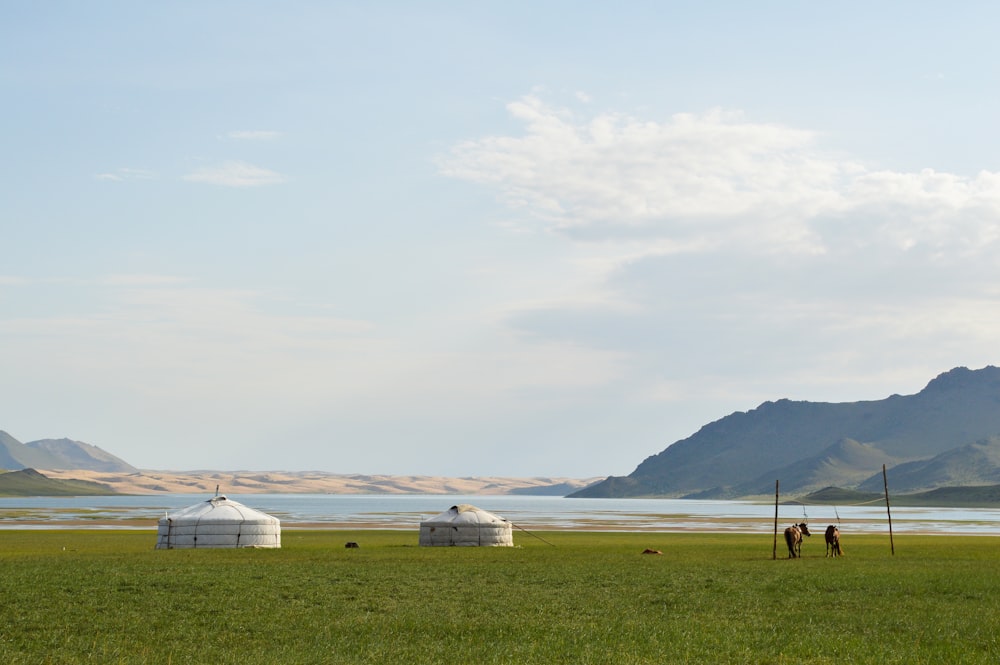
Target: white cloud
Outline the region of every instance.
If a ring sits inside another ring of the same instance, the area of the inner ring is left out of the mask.
[[[0,275],[0,286],[18,286],[27,284],[28,280],[24,277],[11,275]]]
[[[156,430],[155,440],[169,439],[189,449],[186,465],[198,466],[221,451],[198,450],[194,441],[268,440],[267,430],[274,428],[291,451],[303,445],[288,438],[299,428],[319,428],[318,438],[333,447],[365,443],[375,431],[394,431],[393,435],[428,439],[425,450],[436,450],[456,437],[466,440],[485,427],[477,418],[512,423],[514,413],[538,410],[620,377],[622,354],[557,343],[525,344],[515,336],[485,325],[472,332],[438,328],[416,331],[412,323],[384,327],[375,322],[336,315],[326,306],[304,306],[271,292],[210,288],[169,276],[123,274],[89,281],[88,301],[39,313],[34,309],[0,318],[0,362],[31,377],[19,394],[50,393],[53,385],[61,394],[77,396],[73,404],[93,418],[112,411],[123,415],[116,424],[135,418],[134,428]],[[342,462],[313,449],[300,463],[335,468]],[[346,439],[336,431],[362,432],[365,438]],[[477,343],[454,342],[468,333]],[[75,293],[75,285],[65,285],[66,293]]]
[[[191,282],[190,278],[168,275],[142,274],[116,274],[109,275],[99,280],[99,283],[112,286],[151,286],[174,285]]]
[[[331,390],[348,396],[353,388],[350,380],[330,381],[349,365],[351,377],[364,376],[362,359],[385,345],[369,322],[335,316],[312,309],[294,309],[274,295],[255,291],[206,288],[170,276],[118,275],[91,282],[87,304],[48,311],[45,316],[23,315],[0,317],[0,337],[18,341],[8,345],[36,365],[41,374],[77,371],[109,391],[124,386],[137,395],[183,395],[209,401],[212,394],[222,390],[237,403],[261,405],[268,400],[302,399],[310,393],[330,395]],[[72,293],[78,284],[66,284],[66,293]]]
[[[268,141],[275,140],[281,137],[282,133],[277,131],[263,130],[244,130],[240,131],[233,131],[229,132],[225,135],[228,139],[244,141]]]
[[[708,251],[724,246],[771,251],[821,253],[850,233],[855,244],[882,243],[907,249],[920,245],[941,249],[979,250],[995,244],[999,234],[996,220],[1000,211],[1000,174],[988,172],[969,177],[926,170],[919,173],[873,172],[856,161],[821,150],[817,132],[749,121],[739,113],[716,110],[701,114],[676,114],[663,121],[640,119],[623,114],[605,113],[582,118],[530,96],[507,105],[511,115],[525,124],[522,136],[490,136],[461,143],[439,162],[444,174],[498,188],[509,205],[535,221],[579,239],[641,243],[651,252]],[[851,221],[874,217],[879,221],[866,225]]]
[[[1000,173],[985,171],[969,176],[929,169],[911,173],[876,169],[822,147],[825,136],[809,130],[749,121],[741,114],[717,110],[650,120],[624,114],[571,111],[528,97],[509,104],[509,113],[525,127],[518,135],[488,136],[457,144],[439,163],[443,173],[495,189],[524,224],[542,228],[563,239],[562,273],[535,285],[535,299],[511,300],[503,311],[510,326],[540,344],[568,343],[598,351],[621,353],[622,384],[640,398],[685,403],[684,386],[714,401],[718,390],[743,408],[784,395],[802,399],[860,398],[851,385],[892,386],[892,392],[957,365],[979,366],[995,360],[993,333],[1000,324],[1000,267],[994,259],[1000,240]]]
[[[278,184],[285,182],[285,177],[279,173],[241,161],[230,161],[219,165],[201,168],[188,175],[183,176],[184,181],[240,188],[256,187]]]
[[[155,178],[155,174],[150,171],[142,169],[126,168],[120,168],[115,171],[96,174],[94,177],[99,180],[119,182],[129,180],[149,180]]]

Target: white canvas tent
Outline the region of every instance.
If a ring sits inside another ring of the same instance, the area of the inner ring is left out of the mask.
[[[507,520],[468,504],[459,504],[432,518],[420,523],[419,546],[513,546],[512,524]]]
[[[280,548],[280,521],[276,518],[231,500],[224,496],[217,496],[211,499],[167,515],[158,521],[158,534],[156,549],[193,548],[234,548],[251,547]]]

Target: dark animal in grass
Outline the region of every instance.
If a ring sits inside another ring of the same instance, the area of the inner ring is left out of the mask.
[[[359,544],[356,542],[352,541],[345,543],[345,548],[359,548]]]
[[[838,527],[834,525],[829,525],[826,530],[825,534],[826,548],[826,557],[837,557],[843,555],[843,550],[840,544],[840,533]]]
[[[784,534],[789,553],[789,558],[794,558],[801,557],[801,547],[803,535],[807,536],[811,536],[806,523],[804,522],[791,526],[785,529]]]
[[[647,548],[643,552],[643,554],[648,554],[661,555],[662,553],[661,551]]]

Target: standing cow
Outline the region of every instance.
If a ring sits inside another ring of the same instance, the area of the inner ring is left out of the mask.
[[[825,534],[826,548],[826,557],[837,557],[843,555],[843,551],[840,542],[840,535],[838,527],[834,525],[829,525],[826,530]]]
[[[801,557],[801,553],[802,535],[811,536],[806,523],[803,522],[792,526],[785,529],[784,534],[789,553],[789,558],[794,558]]]

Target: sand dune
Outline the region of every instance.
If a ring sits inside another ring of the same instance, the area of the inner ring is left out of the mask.
[[[122,473],[76,470],[38,470],[49,478],[87,480],[108,485],[116,492],[132,494],[181,493],[215,493],[217,486],[220,493],[242,494],[261,493],[398,494],[507,494],[530,487],[540,494],[566,494],[595,482],[601,478],[580,479],[551,477],[521,478],[493,477],[477,477],[459,478],[430,476],[350,475],[321,472],[185,471],[163,471],[145,470],[135,473]]]

